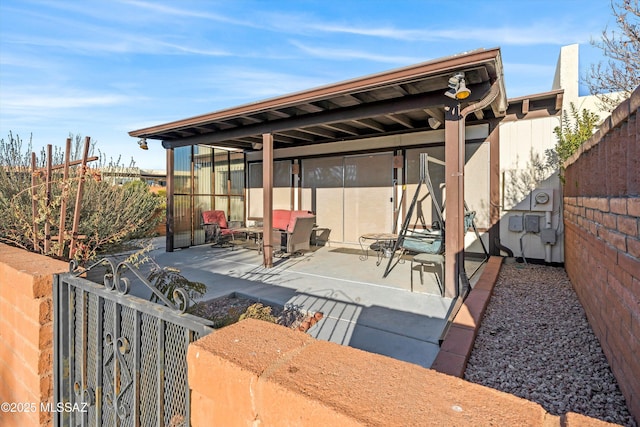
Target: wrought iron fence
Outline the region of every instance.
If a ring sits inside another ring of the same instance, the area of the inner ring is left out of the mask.
[[[76,265],[72,263],[70,272],[54,276],[54,406],[54,424],[60,426],[189,426],[190,392],[187,380],[186,354],[189,343],[211,332],[211,323],[204,319],[185,313],[188,303],[186,293],[179,289],[174,292],[174,303],[146,280],[137,270],[127,263],[115,264],[109,260],[103,260],[111,269],[104,277],[104,284],[95,283],[80,277]],[[166,306],[151,302],[128,294],[130,285],[129,280],[122,273],[127,270],[135,274]]]

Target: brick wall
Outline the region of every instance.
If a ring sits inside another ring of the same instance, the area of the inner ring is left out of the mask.
[[[53,339],[52,274],[68,270],[67,263],[0,244],[0,403],[15,403],[14,409],[22,409],[26,403],[31,410],[34,404],[36,412],[10,412],[0,411],[0,426],[34,426],[51,424],[51,413],[40,413],[40,403],[52,401],[53,393]]]
[[[564,209],[565,241],[565,267],[592,327],[599,340],[632,414],[640,421],[640,323],[640,135],[637,114],[640,103],[640,88],[633,93],[632,97],[617,108],[599,131],[566,163]]]

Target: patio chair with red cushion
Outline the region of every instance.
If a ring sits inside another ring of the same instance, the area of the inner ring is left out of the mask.
[[[274,241],[281,241],[284,245],[280,251],[277,251],[277,256],[284,256],[301,255],[303,251],[310,249],[310,240],[312,231],[315,225],[316,216],[308,213],[301,213],[293,217],[293,225],[289,227],[285,231],[274,230]],[[285,239],[281,239],[281,237],[285,237]]]
[[[205,243],[213,243],[213,245],[218,245],[227,243],[233,239],[233,229],[229,227],[225,212],[221,210],[210,210],[202,212],[202,221],[201,225],[205,232]]]

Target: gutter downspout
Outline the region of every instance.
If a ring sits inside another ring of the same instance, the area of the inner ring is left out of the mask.
[[[460,288],[460,280],[464,272],[464,180],[465,124],[466,118],[469,114],[489,106],[497,97],[500,92],[500,79],[493,82],[489,90],[482,99],[469,105],[461,111],[459,101],[449,104],[449,109],[445,108],[445,185],[447,189],[446,207],[448,222],[453,222],[449,226],[445,238],[445,296],[452,298],[464,297]]]
[[[461,111],[462,120],[466,119],[466,116],[476,111],[483,109],[491,104],[497,97],[499,93],[499,79],[498,81],[493,82],[486,96],[480,100],[474,103],[469,105]]]

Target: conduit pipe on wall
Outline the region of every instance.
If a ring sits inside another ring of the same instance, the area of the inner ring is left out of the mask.
[[[545,246],[545,262],[550,263],[552,259],[551,256],[552,249],[552,245],[550,243],[546,243]],[[552,227],[552,215],[551,211],[547,211],[546,213],[545,211],[545,228],[547,229],[551,229]]]

